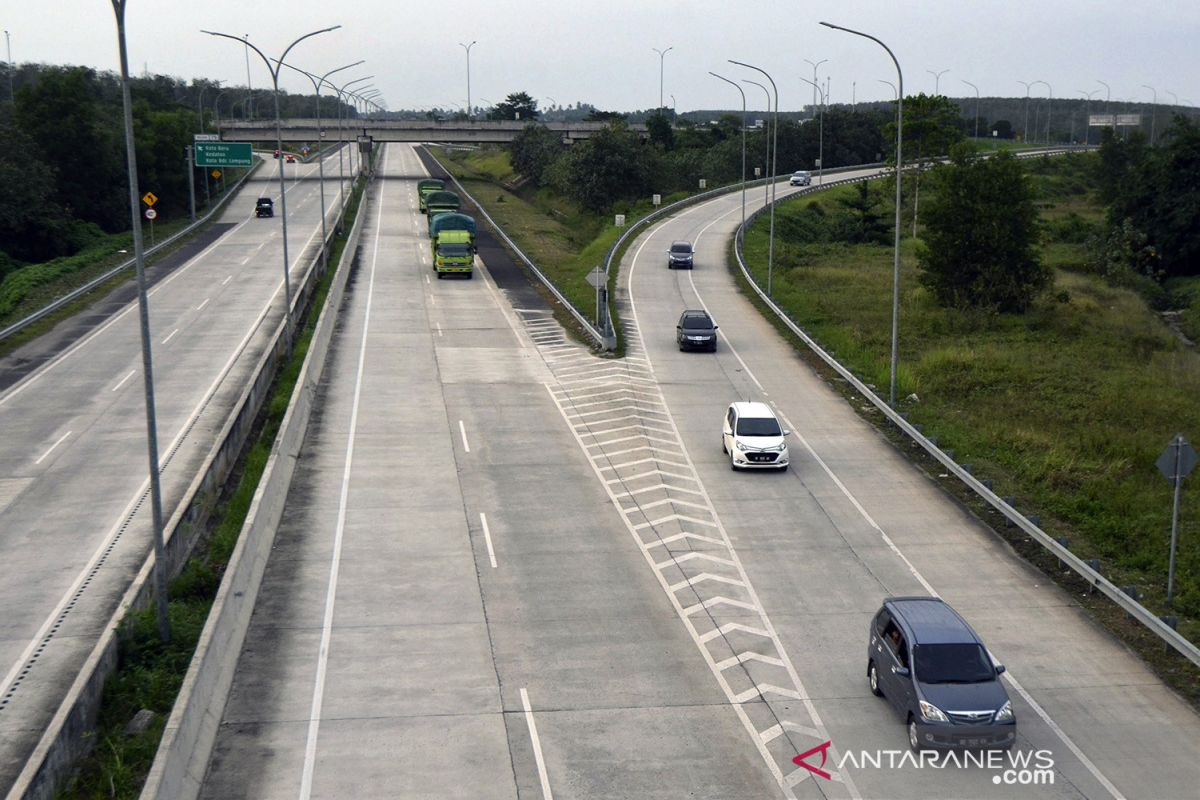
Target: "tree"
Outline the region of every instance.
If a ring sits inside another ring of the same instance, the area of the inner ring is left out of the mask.
[[[879,189],[864,181],[854,185],[854,191],[847,197],[838,197],[837,202],[846,215],[839,226],[841,239],[849,242],[867,244],[888,244],[891,240],[892,225],[883,208]]]
[[[35,157],[35,144],[17,127],[6,107],[0,107],[0,140],[6,144],[0,150],[0,240],[3,252],[17,261],[39,262],[70,253],[62,235],[66,220],[63,211],[50,199],[55,186],[55,177],[52,170]],[[5,270],[0,259],[0,281]]]
[[[626,118],[624,113],[612,111],[603,111],[596,109],[591,109],[585,116],[583,121],[588,122],[623,122]]]
[[[925,159],[946,155],[953,145],[962,140],[963,134],[960,125],[960,112],[957,105],[943,95],[932,96],[923,93],[905,98],[904,106],[903,135],[904,152],[907,162],[917,164],[914,176],[913,203],[913,235],[916,236],[919,204],[919,187]],[[894,120],[885,127],[885,137],[892,141],[897,137]]]
[[[615,201],[648,194],[650,176],[654,173],[654,169],[638,136],[630,131],[625,123],[613,123],[586,140],[572,146],[553,171],[556,188],[583,206],[594,211],[606,211]]]
[[[537,101],[525,92],[516,92],[508,95],[506,99],[494,107],[488,114],[488,120],[536,120],[540,114],[537,108]]]
[[[1011,122],[1005,119],[1001,119],[994,123],[990,129],[996,138],[1009,140],[1014,138],[1015,134]]]
[[[951,164],[935,167],[935,188],[928,204],[924,240],[917,251],[922,282],[943,306],[985,308],[1005,312],[1023,312],[1051,282],[1052,272],[1041,261],[1035,245],[1038,237],[1037,214],[1033,194],[1020,163],[1008,152],[1001,152],[993,158],[981,158],[968,144],[959,144],[951,150]]]
[[[542,185],[547,172],[557,159],[561,157],[565,149],[560,136],[541,124],[531,123],[508,145],[514,169],[536,186]]]
[[[647,118],[646,123],[647,130],[650,141],[664,150],[672,150],[675,145],[674,131],[669,116],[661,109]]]

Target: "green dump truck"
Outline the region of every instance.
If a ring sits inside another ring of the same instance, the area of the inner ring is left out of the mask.
[[[417,187],[419,206],[420,213],[426,213],[427,210],[426,205],[427,198],[430,193],[442,191],[445,189],[445,183],[441,179],[423,179],[418,182]]]
[[[431,217],[437,213],[457,212],[460,207],[460,200],[457,194],[453,192],[444,190],[430,192],[425,199],[425,210]]]
[[[470,232],[472,247],[477,250],[475,246],[475,239],[477,228],[474,218],[467,214],[454,212],[447,212],[429,215],[429,233],[431,242],[436,243],[439,234],[444,231],[459,230]]]
[[[433,253],[434,269],[439,279],[449,274],[462,274],[469,278],[473,277],[474,252],[473,235],[467,230],[445,230],[440,232],[433,244]]]

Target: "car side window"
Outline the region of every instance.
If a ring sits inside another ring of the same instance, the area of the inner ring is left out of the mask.
[[[731,432],[736,432],[736,416],[735,411],[731,408],[728,412],[727,419]]]
[[[909,667],[908,651],[907,644],[902,633],[893,621],[889,621],[886,625],[883,632],[883,640],[890,651],[895,655],[901,666]]]

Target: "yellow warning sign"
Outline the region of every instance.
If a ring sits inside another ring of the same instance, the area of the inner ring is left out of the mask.
[[[147,191],[142,198],[143,202],[148,206],[153,206],[157,202],[158,198],[153,192]]]

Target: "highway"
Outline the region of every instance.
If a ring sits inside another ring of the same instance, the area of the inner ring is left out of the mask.
[[[1200,718],[1071,601],[906,461],[798,358],[739,293],[723,261],[742,206],[737,193],[687,208],[641,236],[625,255],[617,299],[629,347],[623,360],[596,357],[564,335],[546,306],[499,291],[482,264],[474,281],[432,281],[424,219],[415,211],[415,182],[426,173],[409,146],[388,145],[366,211],[370,215],[311,424],[207,773],[203,797],[604,798],[1123,798],[1191,798],[1200,777]],[[866,686],[867,622],[885,595],[939,594],[964,614],[1003,664],[1019,722],[1017,753],[1042,754],[1051,764],[1034,785],[1011,785],[1000,768],[887,765],[908,750],[904,725]],[[792,469],[786,473],[732,473],[719,442],[721,414],[735,398],[773,402],[791,430]],[[685,307],[708,307],[723,335],[716,355],[677,352],[673,338],[676,318]],[[676,238],[697,243],[695,271],[667,271],[666,248]]]
[[[141,350],[136,303],[130,301],[102,320],[86,314],[93,327],[50,357],[43,340],[0,361],[0,372],[20,374],[31,357],[45,363],[6,385],[0,400],[0,576],[0,756],[0,791],[7,792],[151,548]],[[254,218],[254,202],[260,193],[279,201],[278,169],[286,168],[293,283],[299,279],[321,240],[318,163],[287,165],[270,159],[225,210],[212,243],[161,278],[149,293],[164,514],[169,519],[208,452],[283,311],[281,220]],[[336,151],[327,172],[326,201],[331,209],[338,199]]]

